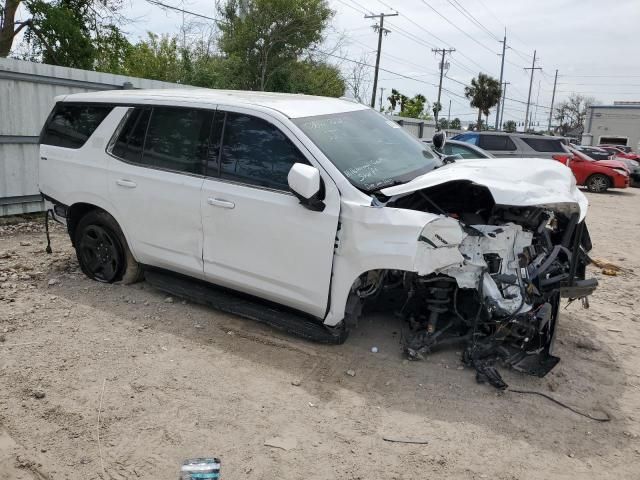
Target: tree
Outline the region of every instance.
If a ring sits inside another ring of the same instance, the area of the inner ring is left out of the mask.
[[[450,129],[461,130],[462,128],[460,119],[456,117],[450,123],[449,127]]]
[[[449,121],[445,118],[441,118],[438,123],[439,123],[440,130],[441,129],[448,129],[449,127]]]
[[[496,105],[500,99],[502,94],[502,89],[499,81],[491,76],[481,73],[479,73],[477,78],[471,79],[471,86],[465,87],[465,95],[470,101],[471,106],[478,109],[478,115],[476,124],[480,131],[482,124],[482,114],[488,117],[491,108]]]
[[[219,8],[221,19],[218,25],[222,33],[219,42],[220,50],[229,61],[229,65],[242,88],[253,90],[275,90],[274,81],[275,74],[285,72],[301,57],[318,46],[323,41],[323,33],[334,13],[329,7],[326,0],[229,0]]]
[[[595,104],[595,99],[591,97],[587,97],[573,92],[568,99],[560,103],[556,109],[554,117],[559,123],[558,129],[561,135],[565,135],[570,130],[584,126],[587,112],[589,106]]]
[[[504,131],[511,133],[516,132],[517,128],[516,122],[512,120],[509,120],[503,123],[503,127]]]
[[[352,67],[345,79],[348,93],[356,100],[360,103],[368,105],[370,97],[370,91],[369,89],[371,81],[370,74],[370,68],[368,65],[368,59],[366,55],[363,55],[358,62],[352,64]]]
[[[429,104],[425,96],[421,94],[416,94],[414,97],[410,98],[393,88],[391,95],[387,98],[390,104],[388,111],[391,113],[396,113],[396,109],[399,108],[398,114],[403,117],[421,119],[430,119],[431,117],[428,112]]]
[[[400,113],[404,112],[406,102],[410,99],[408,97],[402,94],[396,89],[392,89],[391,95],[387,98],[390,104],[389,109],[390,113],[394,113],[399,105]]]
[[[176,36],[171,37],[167,35],[159,36],[149,32],[147,40],[140,42],[131,48],[126,57],[124,64],[124,70],[127,75],[155,80],[171,82],[182,82],[185,75],[181,53]]]
[[[4,8],[0,7],[0,57],[7,57],[12,49],[15,38],[19,33],[24,32],[25,57],[29,59],[58,65],[88,69],[93,69],[98,65],[116,65],[120,62],[113,57],[122,54],[129,44],[116,25],[121,19],[118,13],[121,0],[4,0]],[[15,18],[18,7],[23,4],[27,19],[17,22]]]

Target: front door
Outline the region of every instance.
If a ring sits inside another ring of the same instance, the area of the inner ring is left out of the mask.
[[[114,215],[127,235],[132,252],[139,262],[168,269],[199,278],[203,277],[202,254],[202,233],[200,203],[201,188],[204,180],[203,167],[213,115],[213,111],[171,107],[133,108],[121,132],[111,148],[109,179],[110,198],[114,205]]]
[[[212,282],[298,309],[323,319],[327,309],[333,254],[339,211],[339,196],[336,186],[320,168],[324,183],[325,207],[321,212],[307,210],[288,189],[287,174],[294,163],[312,163],[303,152],[305,147],[286,132],[286,127],[274,119],[236,109],[216,112],[214,132],[220,132],[215,148],[210,150],[207,174],[202,191],[201,203],[204,238],[203,258],[205,278]]]

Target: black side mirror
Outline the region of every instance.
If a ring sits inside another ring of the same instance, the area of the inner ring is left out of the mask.
[[[438,131],[433,135],[432,142],[433,145],[436,150],[441,150],[444,145],[445,145],[446,137],[445,133],[441,131]]]

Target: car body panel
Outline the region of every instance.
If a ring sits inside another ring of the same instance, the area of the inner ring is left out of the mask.
[[[523,162],[506,159],[465,160],[446,165],[419,177],[408,183],[384,189],[380,192],[390,197],[457,180],[467,180],[488,187],[496,203],[501,205],[524,206],[541,205],[558,207],[580,213],[581,220],[586,214],[588,203],[586,198],[576,187],[576,182],[570,170],[554,161],[542,159],[523,159],[526,163],[526,170]]]

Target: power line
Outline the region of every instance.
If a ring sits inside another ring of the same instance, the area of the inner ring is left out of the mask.
[[[455,28],[466,36],[480,46],[484,48],[492,53],[496,53],[492,49],[479,41],[458,26],[443,15],[436,9],[426,2],[426,0],[421,0],[424,5],[425,5],[438,15],[440,17]]]
[[[204,19],[211,20],[217,23],[225,23],[213,17],[208,16],[191,11],[166,4],[157,0],[145,0],[149,3],[167,9],[176,11]]]
[[[447,0],[449,4],[450,4],[464,16],[478,27],[489,35],[492,39],[496,41],[500,41],[498,37],[495,35],[486,27],[472,14],[463,6],[456,0]]]

